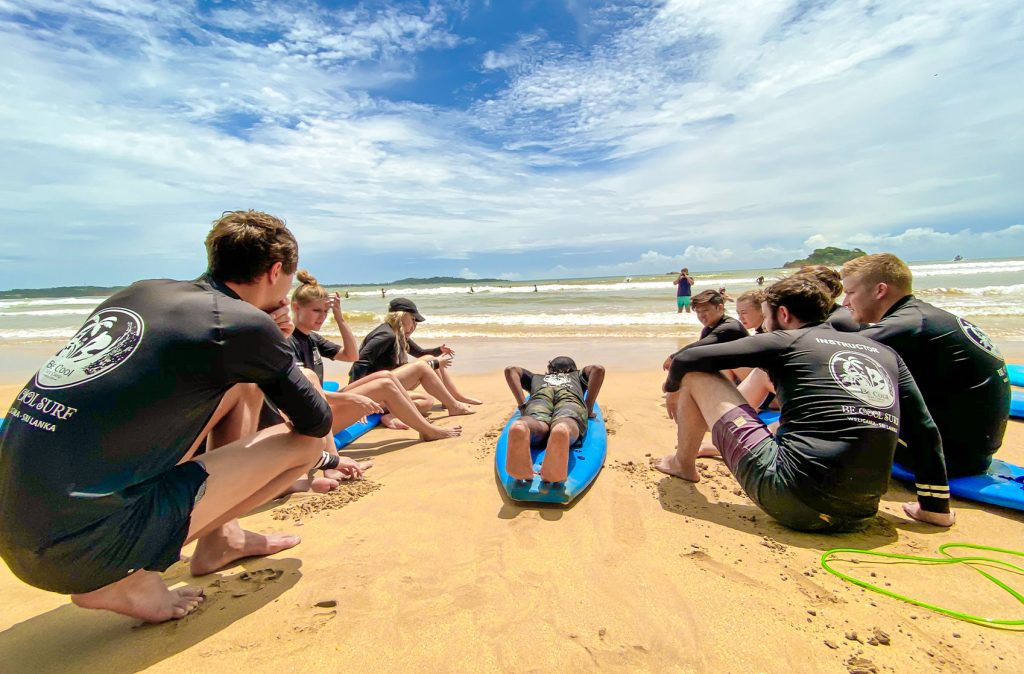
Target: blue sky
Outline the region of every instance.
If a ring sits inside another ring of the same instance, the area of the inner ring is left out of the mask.
[[[1018,0],[977,3],[908,0],[820,2],[699,0],[598,2],[580,0],[388,2],[170,2],[143,0],[0,0],[0,228],[0,288],[125,283],[141,277],[194,277],[206,266],[201,242],[212,220],[223,210],[255,207],[284,217],[300,239],[302,263],[324,281],[369,282],[428,275],[521,278],[660,273],[685,264],[700,270],[770,267],[822,245],[853,245],[919,259],[1024,255],[1024,40],[1024,13]]]

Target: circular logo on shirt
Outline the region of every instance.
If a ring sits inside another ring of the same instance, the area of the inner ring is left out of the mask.
[[[136,313],[124,308],[107,308],[94,313],[78,332],[63,348],[40,369],[36,376],[36,385],[44,389],[62,389],[78,385],[97,378],[115,369],[130,358],[141,342],[144,329],[144,320]]]
[[[870,406],[883,409],[891,407],[895,401],[895,387],[883,367],[874,359],[861,353],[841,350],[833,355],[829,363],[830,371],[835,381],[847,392]]]
[[[1000,351],[986,333],[977,326],[963,318],[957,317],[957,320],[962,330],[974,345],[988,353],[990,355],[1001,360],[1004,359]]]

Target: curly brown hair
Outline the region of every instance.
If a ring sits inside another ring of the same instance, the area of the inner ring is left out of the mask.
[[[818,264],[820,265],[807,265],[800,268],[795,274],[808,275],[815,279],[824,286],[830,292],[833,302],[843,294],[843,286],[839,272],[830,266]]]
[[[220,218],[214,222],[205,242],[208,259],[208,274],[219,280],[240,283],[249,283],[268,271],[277,262],[282,263],[282,271],[287,274],[295,273],[298,263],[298,243],[283,220],[263,212],[253,210],[225,211]]]

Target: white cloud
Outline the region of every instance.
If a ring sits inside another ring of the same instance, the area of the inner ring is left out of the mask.
[[[257,206],[285,216],[300,234],[304,254],[381,264],[398,256],[470,261],[475,254],[630,250],[620,268],[628,274],[684,264],[755,267],[777,263],[815,245],[855,245],[971,255],[1006,253],[1009,246],[988,231],[1020,216],[1024,202],[1019,125],[1024,105],[1014,64],[1024,59],[1016,3],[913,2],[800,4],[766,0],[743,7],[697,0],[616,4],[578,15],[592,43],[568,46],[536,31],[485,51],[479,67],[508,76],[507,88],[460,109],[403,102],[401,85],[418,77],[416,55],[465,44],[439,1],[419,9],[321,10],[307,3],[265,2],[200,14],[188,3],[11,1],[0,3],[0,140],[4,235],[2,288],[64,272],[78,282],[113,282],[106,274],[180,274],[184,265],[201,264],[201,237],[209,220],[225,208]],[[552,274],[600,273],[605,268],[581,264]],[[1021,235],[1011,226],[998,235],[1015,246]],[[34,23],[23,20],[43,12],[56,20]]]
[[[482,276],[467,267],[464,267],[459,271],[458,276],[461,278],[469,280],[473,279],[477,279]]]

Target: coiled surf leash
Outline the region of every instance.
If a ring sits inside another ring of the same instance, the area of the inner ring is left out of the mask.
[[[1004,628],[1024,626],[1024,619],[998,619],[974,615],[957,611],[932,604],[894,592],[836,570],[830,564],[832,557],[839,554],[848,553],[891,559],[926,565],[966,564],[1015,598],[1020,604],[1024,604],[1024,595],[984,570],[979,566],[997,566],[1024,576],[1024,568],[1005,561],[982,556],[957,557],[947,552],[948,549],[959,548],[998,553],[1024,557],[1024,552],[980,545],[964,543],[947,543],[939,546],[938,551],[945,557],[925,557],[850,548],[837,548],[826,551],[821,558],[821,565],[828,572],[841,579],[876,593],[903,601],[953,618],[991,627]]]

